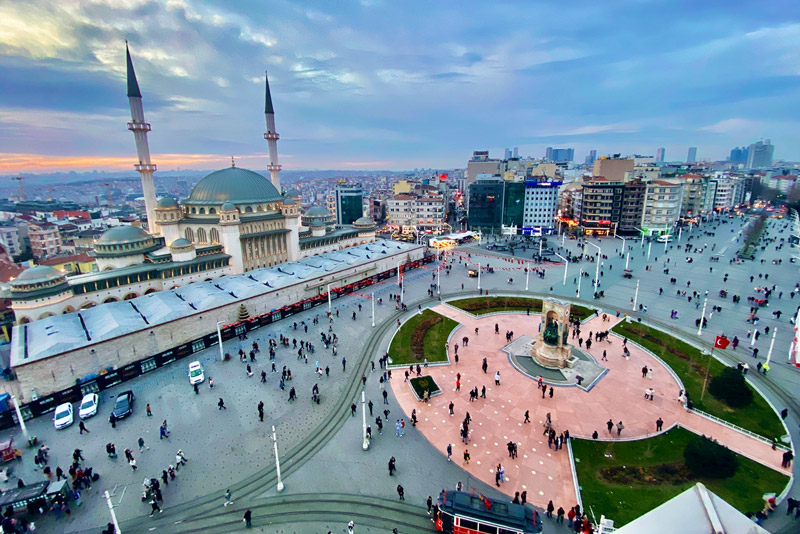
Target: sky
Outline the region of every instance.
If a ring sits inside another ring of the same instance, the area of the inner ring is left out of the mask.
[[[0,174],[102,169],[131,169],[136,158],[133,136],[125,127],[130,118],[125,85],[125,39],[129,43],[149,123],[152,159],[162,169],[213,169],[227,166],[233,154],[239,165],[263,171],[267,163],[264,114],[264,73],[268,70],[276,116],[281,165],[289,169],[399,169],[464,167],[473,150],[487,149],[499,157],[504,147],[519,147],[521,155],[542,157],[547,146],[575,148],[575,159],[582,162],[587,152],[654,155],[658,147],[666,147],[666,160],[685,160],[688,146],[697,146],[699,159],[725,159],[732,147],[772,138],[776,158],[800,161],[800,1],[753,2],[737,0],[470,1],[366,0],[307,1],[251,0],[0,0]]]

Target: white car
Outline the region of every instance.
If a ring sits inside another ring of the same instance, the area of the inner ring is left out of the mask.
[[[95,415],[96,415],[98,408],[98,395],[94,393],[89,393],[84,396],[80,404],[79,409],[79,419],[86,419]]]
[[[190,384],[193,385],[201,383],[204,381],[204,372],[202,367],[199,361],[194,361],[189,364],[188,369],[188,373]]]
[[[53,419],[55,428],[60,429],[65,428],[73,424],[74,420],[73,411],[73,406],[69,403],[65,403],[58,406],[55,411]]]
[[[664,234],[666,235],[662,235],[657,238],[657,242],[661,243],[670,242],[673,240],[673,236],[670,234]]]

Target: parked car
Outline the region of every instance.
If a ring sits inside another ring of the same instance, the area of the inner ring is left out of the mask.
[[[98,408],[98,395],[94,393],[89,393],[84,396],[80,404],[79,409],[79,419],[86,419],[95,415],[96,415]]]
[[[132,414],[132,410],[135,397],[132,391],[129,390],[118,393],[112,413],[116,419],[122,419]]]
[[[65,403],[56,407],[53,419],[55,428],[60,429],[65,428],[73,424],[74,420],[73,408],[70,403]]]
[[[191,385],[202,383],[204,380],[204,371],[199,361],[194,361],[189,364],[188,369],[188,374],[189,380]]]

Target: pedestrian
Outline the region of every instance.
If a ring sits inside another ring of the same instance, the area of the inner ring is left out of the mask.
[[[149,447],[145,445],[145,442],[143,438],[139,436],[138,440],[138,444],[140,452],[142,452],[146,449],[149,450]]]
[[[564,520],[565,511],[563,507],[559,507],[557,511],[557,518],[556,522],[559,523],[563,524]]]
[[[432,496],[429,496],[427,499],[426,503],[427,505],[427,514],[430,515],[431,515],[432,511],[432,504],[433,504],[432,500]]]
[[[551,385],[549,389],[549,398],[553,398],[554,393],[554,389],[552,385]]]
[[[230,489],[228,489],[224,495],[225,499],[223,506],[226,507],[231,504],[233,504],[233,502],[231,498],[232,494]]]
[[[621,420],[617,423],[617,427],[618,437],[621,435],[621,431],[625,428]]]
[[[149,403],[147,403],[146,406],[146,412],[148,417],[151,417],[152,415],[151,407]]]
[[[500,384],[500,372],[498,371],[496,371],[495,376],[495,383],[498,387]]]
[[[162,512],[155,498],[154,498],[150,500],[151,510],[150,516],[151,518],[156,511],[160,513]]]
[[[547,506],[546,510],[546,514],[548,518],[552,518],[553,516],[553,512],[555,509],[555,507],[552,500],[550,500]]]
[[[352,521],[351,520],[348,524],[348,534],[353,534],[354,530],[354,522]]]
[[[449,442],[446,449],[447,453],[447,459],[449,463],[451,461],[452,451],[452,444],[449,444]]]
[[[224,402],[223,398],[219,398],[218,405],[218,410],[227,409],[224,403]]]
[[[404,489],[402,485],[398,484],[397,488],[397,492],[399,496],[399,500],[405,500],[404,497]]]
[[[448,407],[450,416],[454,416],[454,404],[451,400]]]
[[[788,450],[783,453],[782,460],[782,467],[786,468],[790,467],[791,463],[793,459],[793,454],[791,450]]]
[[[608,433],[611,434],[614,426],[612,419],[609,419],[607,423]]]
[[[660,416],[656,422],[656,426],[657,432],[660,432],[662,429],[663,425],[663,421]]]
[[[529,410],[526,410],[524,416],[524,423],[530,423],[530,421]]]
[[[137,470],[137,467],[135,459],[131,456],[129,463],[130,466],[134,472]]]
[[[263,401],[260,401],[257,407],[258,412],[260,421],[263,422],[264,418],[264,405]]]
[[[113,411],[109,417],[109,421],[112,427],[112,428],[116,428],[116,424],[117,418]]]
[[[246,528],[251,528],[252,526],[252,513],[250,509],[247,509],[244,514],[243,518],[243,522],[245,523]]]
[[[355,403],[352,403],[351,406],[351,416],[355,416],[357,407]]]
[[[470,460],[470,455],[469,450],[465,449],[464,453],[463,454],[464,459],[464,463],[468,465]]]
[[[393,474],[396,469],[396,461],[395,457],[391,457],[388,463],[388,468],[390,477],[394,475]]]
[[[90,433],[86,427],[84,422],[82,421],[81,420],[79,424],[80,434],[81,434],[85,433],[83,432]]]
[[[345,357],[343,357],[342,360],[342,369],[344,373],[346,370],[346,365],[347,361]]]
[[[382,393],[383,397],[384,404],[389,404],[388,401],[388,392],[384,389]]]

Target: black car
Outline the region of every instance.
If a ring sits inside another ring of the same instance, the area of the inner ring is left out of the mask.
[[[112,413],[116,419],[122,419],[132,414],[132,410],[135,397],[132,391],[128,390],[119,393],[116,399]]]

